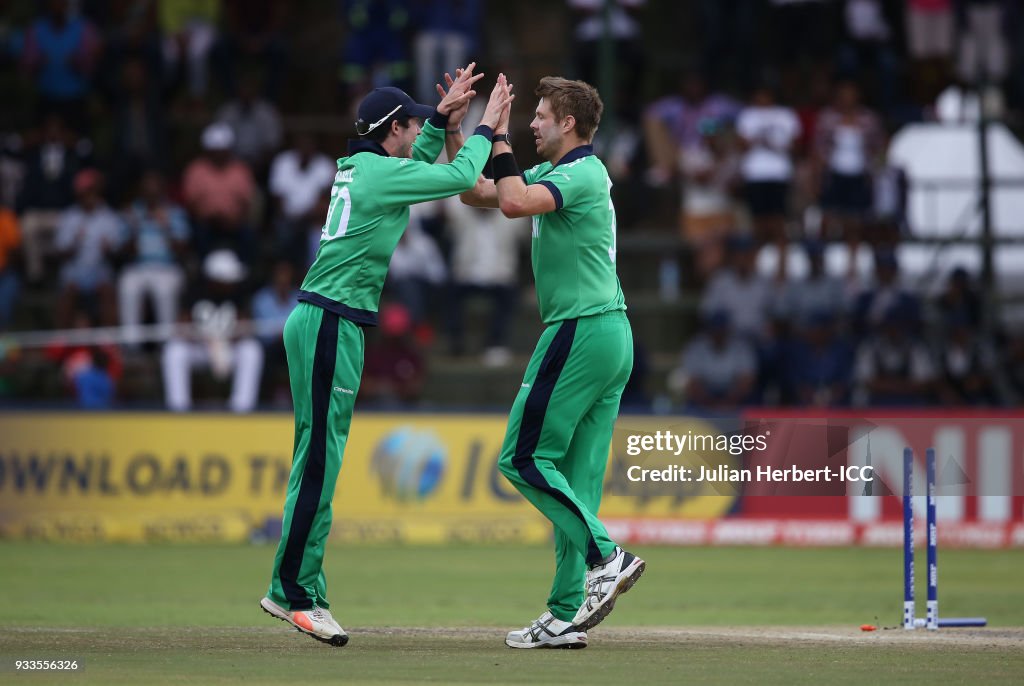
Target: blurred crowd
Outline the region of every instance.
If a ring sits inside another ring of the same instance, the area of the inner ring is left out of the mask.
[[[314,256],[348,126],[345,111],[374,85],[397,84],[427,103],[438,100],[433,86],[443,72],[473,59],[498,63],[534,44],[523,25],[522,46],[487,40],[494,7],[482,0],[339,0],[307,14],[275,0],[48,0],[36,3],[0,2],[0,78],[7,89],[27,96],[0,119],[0,395],[21,402],[47,397],[25,371],[33,361],[59,370],[61,393],[90,408],[153,400],[173,410],[190,410],[196,397],[211,396],[234,412],[289,404],[289,389],[280,332]],[[946,284],[939,294],[915,291],[902,282],[897,247],[912,234],[904,213],[905,177],[886,157],[889,138],[902,124],[935,118],[934,104],[943,92],[979,90],[1012,123],[1024,93],[1021,7],[1002,0],[617,0],[608,13],[614,56],[611,75],[602,71],[604,2],[569,0],[562,6],[534,2],[569,22],[571,39],[545,48],[546,67],[604,87],[610,115],[597,143],[614,181],[620,235],[668,225],[686,248],[680,287],[698,295],[697,325],[666,385],[675,402],[700,409],[726,409],[745,404],[846,405],[1007,404],[1024,398],[1024,349],[997,327],[983,330],[979,275],[960,269],[936,276]],[[519,301],[528,302],[528,229],[493,212],[470,209],[456,199],[417,207],[392,262],[378,329],[369,334],[361,402],[386,407],[415,407],[422,399],[429,361],[440,354],[492,367],[508,366],[517,352],[512,331]],[[297,26],[307,31],[328,20],[340,30],[328,70],[334,128],[312,124],[304,93],[296,92]],[[677,16],[682,6],[697,38],[666,70],[655,38],[662,16]],[[651,382],[649,354],[638,340],[639,355],[627,402],[633,408],[648,409],[664,383]],[[867,278],[850,258],[838,273],[823,257],[830,244],[873,254]],[[4,331],[62,331],[41,351],[3,344]],[[763,250],[805,253],[809,271],[794,276],[781,256],[768,271],[756,265]],[[155,360],[160,400],[147,397],[132,374]],[[515,127],[526,130],[529,88],[524,88]],[[121,326],[117,337],[75,333]]]

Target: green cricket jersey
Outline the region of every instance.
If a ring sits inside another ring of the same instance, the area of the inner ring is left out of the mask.
[[[299,300],[319,306],[358,324],[376,325],[379,299],[392,255],[408,224],[410,205],[451,196],[468,190],[474,186],[490,155],[492,130],[482,125],[469,137],[456,157],[449,164],[433,164],[444,145],[444,127],[426,121],[413,146],[412,159],[391,157],[378,143],[361,140],[350,143],[349,156],[339,159],[328,212],[316,257],[302,284]]]
[[[556,201],[556,211],[533,217],[532,246],[532,263],[541,318],[545,324],[627,308],[616,271],[616,217],[610,194],[612,183],[605,167],[588,144],[572,150],[554,165],[547,161],[526,171],[524,175],[527,184],[542,184],[550,190]]]

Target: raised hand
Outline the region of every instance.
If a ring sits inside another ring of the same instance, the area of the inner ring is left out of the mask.
[[[504,110],[510,106],[515,97],[509,91],[507,81],[504,74],[499,74],[498,78],[491,94],[480,123],[494,129],[496,129],[500,121]]]
[[[444,77],[448,87],[447,91],[439,84],[435,85],[442,99],[437,108],[440,113],[449,117],[449,124],[454,126],[460,123],[466,112],[470,101],[477,93],[472,87],[479,79],[483,78],[484,74],[473,74],[476,62],[472,62],[464,69],[457,69],[454,80],[447,72]]]
[[[509,128],[509,123],[511,107],[511,103],[503,109],[497,125],[495,128],[495,133],[507,133]],[[507,83],[507,92],[511,94],[513,87],[513,83]]]
[[[465,100],[459,105],[448,112],[448,128],[453,129],[458,129],[468,111],[471,98]],[[436,84],[436,88],[443,101],[456,81],[446,71],[444,78],[449,91],[446,91],[444,87],[440,84]],[[464,74],[464,70],[461,68],[456,69],[456,79]],[[483,73],[477,76],[483,76]]]

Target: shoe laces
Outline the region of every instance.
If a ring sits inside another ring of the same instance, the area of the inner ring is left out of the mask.
[[[309,611],[309,615],[315,620],[324,623],[329,622],[329,615],[326,611],[319,607],[315,606]]]
[[[586,602],[588,609],[593,609],[592,601],[600,602],[607,594],[603,589],[604,585],[615,580],[616,574],[613,572],[609,574],[605,574],[606,568],[602,567],[587,573],[586,586]]]
[[[550,611],[546,611],[537,619],[532,622],[530,626],[524,628],[523,632],[529,634],[534,641],[541,640],[541,632],[553,635],[553,632],[548,628],[555,618]]]

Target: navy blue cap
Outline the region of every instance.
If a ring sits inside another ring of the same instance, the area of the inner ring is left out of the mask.
[[[417,117],[425,120],[431,117],[435,112],[435,107],[416,103],[407,93],[397,87],[381,87],[375,89],[365,96],[358,107],[356,129],[358,135],[363,136],[382,125],[388,124],[392,118],[407,117]]]

